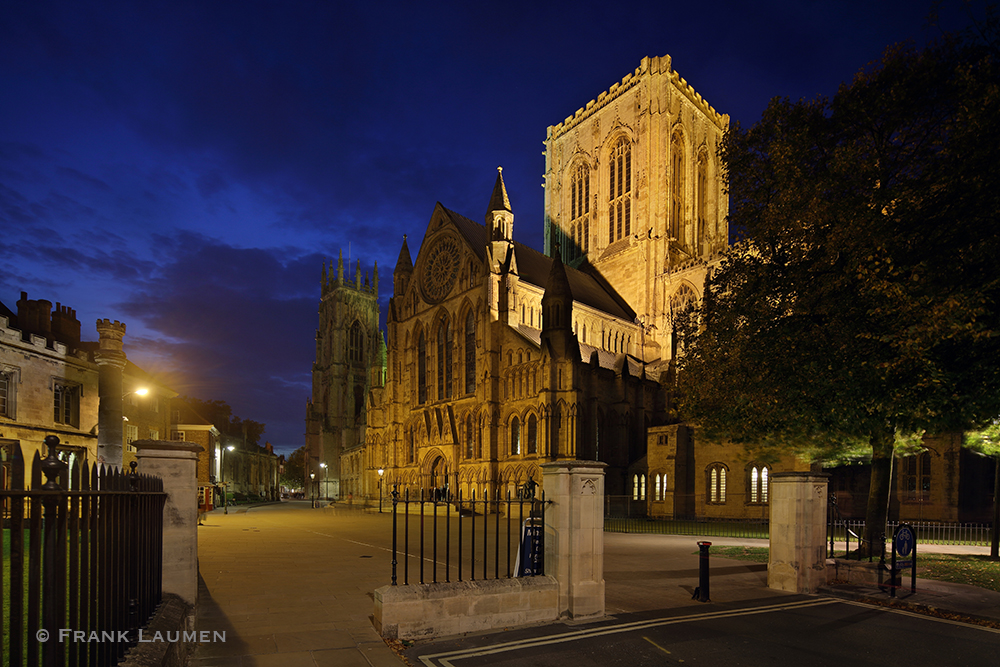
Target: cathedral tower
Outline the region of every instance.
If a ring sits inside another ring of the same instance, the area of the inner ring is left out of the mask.
[[[384,343],[379,329],[378,268],[376,263],[370,283],[367,273],[363,277],[358,260],[353,281],[345,276],[342,252],[336,268],[323,266],[319,310],[319,326],[316,333],[316,358],[312,372],[312,397],[307,406],[305,480],[307,492],[321,498],[339,499],[342,476],[353,472],[341,470],[342,455],[361,450],[365,442],[367,399],[369,391],[384,375],[373,368],[384,356]]]

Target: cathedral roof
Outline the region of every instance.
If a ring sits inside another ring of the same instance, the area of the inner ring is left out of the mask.
[[[613,289],[598,277],[590,273],[566,266],[565,271],[573,299],[578,302],[602,311],[620,319],[632,322],[637,315]],[[547,288],[553,260],[542,253],[519,242],[513,241],[514,249],[517,256],[517,266],[520,279],[543,289]],[[484,226],[442,206],[442,210],[446,213],[481,261],[485,261],[486,257],[487,232]]]

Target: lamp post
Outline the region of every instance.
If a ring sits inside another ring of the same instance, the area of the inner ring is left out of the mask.
[[[222,456],[222,464],[220,472],[220,476],[223,481],[224,507],[224,514],[228,515],[228,493],[227,489],[229,481],[225,479],[224,471],[225,455],[226,451],[232,452],[235,448],[232,444],[223,449]]]
[[[382,497],[383,499],[382,490],[382,478],[385,471],[382,467],[377,470],[379,477],[378,483],[379,493],[379,513],[382,513]]]
[[[314,509],[316,506],[316,492],[314,483],[315,477],[315,473],[310,473],[310,486],[312,506]]]
[[[323,499],[329,500],[328,487],[328,465],[324,462],[320,464],[320,468],[324,470],[324,490]]]

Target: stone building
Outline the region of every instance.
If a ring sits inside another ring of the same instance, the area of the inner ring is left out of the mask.
[[[446,488],[464,495],[515,491],[529,478],[539,482],[538,464],[557,459],[594,459],[607,463],[607,501],[634,515],[768,518],[770,477],[774,472],[811,470],[811,463],[789,456],[760,461],[740,446],[705,440],[693,425],[678,423],[670,408],[677,312],[701,299],[707,278],[728,245],[727,205],[718,150],[730,118],[715,111],[674,69],[667,57],[644,58],[636,70],[546,132],[544,219],[544,254],[513,241],[514,213],[499,173],[482,225],[437,203],[414,261],[405,236],[394,271],[384,347],[377,332],[377,288],[361,288],[360,269],[354,284],[324,274],[312,399],[307,418],[307,448],[314,462],[327,462],[342,492],[374,497],[393,483],[417,493]],[[930,485],[922,496],[911,488],[899,506],[905,519],[921,496],[942,501],[919,506],[925,518],[951,519],[947,504],[958,499],[960,471],[952,446],[935,458],[933,446],[927,455],[900,462],[910,486]],[[356,339],[367,345],[359,356]]]
[[[36,452],[45,457],[44,437],[51,434],[60,437],[59,454],[67,462],[81,461],[96,462],[104,454],[106,463],[120,467],[135,459],[130,443],[138,439],[157,439],[169,429],[169,401],[176,393],[127,360],[122,344],[126,326],[118,321],[96,320],[99,341],[81,341],[82,328],[74,310],[61,304],[29,299],[23,291],[15,313],[0,303],[0,458],[4,463],[3,485],[7,483],[6,468],[15,444],[19,444],[24,458],[29,462]]]

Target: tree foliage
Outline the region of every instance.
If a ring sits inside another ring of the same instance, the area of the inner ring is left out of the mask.
[[[292,489],[297,489],[302,488],[305,475],[305,447],[301,446],[289,455],[284,465],[284,470],[281,476],[281,484]]]
[[[199,415],[216,426],[222,434],[243,440],[249,445],[259,446],[259,441],[266,428],[266,424],[234,416],[232,409],[227,402],[220,400],[205,400],[181,395],[177,400],[184,402]]]
[[[708,284],[700,310],[679,327],[684,347],[679,376],[682,415],[702,425],[712,435],[763,448],[774,447],[817,455],[866,443],[871,447],[873,471],[867,522],[871,531],[885,522],[892,450],[897,434],[964,429],[984,424],[1000,414],[1000,238],[1000,170],[996,169],[1000,139],[1000,92],[996,57],[989,45],[964,37],[951,37],[922,49],[895,45],[830,98],[796,102],[775,98],[753,128],[731,127],[721,150],[730,197],[730,225],[740,237]]]

